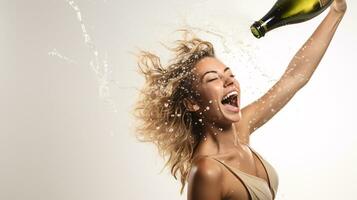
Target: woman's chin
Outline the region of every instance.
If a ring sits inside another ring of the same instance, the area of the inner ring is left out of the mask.
[[[231,114],[227,116],[226,115],[227,120],[228,120],[234,123],[239,122],[241,118],[241,111],[240,111],[237,113]]]
[[[233,106],[227,107],[229,106],[224,107],[223,105],[221,110],[223,115],[223,116],[225,119],[226,120],[233,123],[238,122],[241,118],[242,117],[241,110],[238,108],[237,107],[233,108]]]
[[[226,125],[239,122],[241,119],[241,111],[240,111],[236,113],[230,113],[224,112],[220,114],[222,114],[219,121],[221,121],[222,124],[226,124]]]
[[[217,109],[217,112],[211,113],[207,116],[205,116],[211,120],[209,121],[212,121],[218,124],[227,125],[231,125],[229,124],[235,123],[240,121],[242,116],[241,111],[240,109],[230,109],[221,105],[219,105]]]

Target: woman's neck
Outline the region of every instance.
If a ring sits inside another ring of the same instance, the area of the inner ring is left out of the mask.
[[[210,124],[204,128],[203,136],[202,137],[199,146],[199,150],[202,154],[209,155],[220,154],[224,154],[231,151],[236,148],[239,144],[237,133],[236,126],[232,123],[231,125],[220,127],[214,124]]]

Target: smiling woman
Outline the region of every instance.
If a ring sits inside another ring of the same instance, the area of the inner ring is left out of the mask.
[[[237,90],[233,89],[233,90],[229,92],[222,98],[221,102],[222,104],[227,106],[230,110],[239,112],[238,95],[238,94]],[[218,72],[213,70],[214,71],[208,71],[203,74],[202,79],[203,79],[206,74],[212,73],[217,74],[210,78],[205,82],[211,82],[216,80],[221,79],[222,75],[221,77]],[[224,70],[224,72],[228,71],[229,70],[230,72],[230,68],[228,67],[227,66]],[[232,73],[230,76],[230,77],[234,78],[235,77]]]
[[[194,90],[198,91],[200,97],[197,104],[204,108],[211,107],[213,108],[207,111],[202,117],[204,123],[210,124],[215,123],[223,125],[227,123],[231,125],[231,122],[238,122],[241,116],[241,113],[239,108],[240,104],[240,87],[238,81],[234,77],[229,67],[225,66],[219,59],[211,57],[205,57],[198,62],[195,67],[195,71],[198,77],[200,77],[200,82],[195,82],[194,86]],[[212,104],[209,104],[210,100],[214,100]],[[193,103],[188,101],[187,103],[188,105]],[[230,119],[227,122],[227,118]]]
[[[329,13],[304,45],[296,54],[279,80],[262,97],[241,109],[240,100],[240,86],[229,68],[215,56],[213,46],[210,42],[201,40],[187,30],[183,30],[185,39],[176,41],[178,46],[169,49],[176,54],[167,66],[162,66],[159,57],[143,50],[138,56],[138,67],[146,79],[146,83],[142,89],[135,108],[135,115],[138,120],[137,132],[139,140],[156,143],[161,155],[168,158],[165,166],[170,166],[172,175],[176,178],[179,174],[182,186],[181,194],[187,181],[188,183],[187,194],[189,200],[219,200],[223,199],[238,200],[273,200],[276,196],[279,182],[277,173],[274,168],[249,145],[250,135],[269,120],[288,103],[293,96],[307,83],[317,67],[327,48],[345,11],[343,0],[336,1]]]

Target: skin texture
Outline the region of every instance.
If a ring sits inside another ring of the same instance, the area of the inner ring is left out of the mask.
[[[298,51],[289,64],[286,70],[279,80],[260,98],[243,108],[238,112],[227,111],[221,103],[221,99],[228,91],[235,90],[239,93],[238,99],[240,103],[240,91],[239,82],[232,76],[232,72],[221,61],[216,58],[206,57],[199,61],[195,67],[197,77],[194,89],[200,94],[199,99],[195,101],[187,99],[185,104],[188,109],[195,112],[200,115],[205,128],[204,137],[200,142],[194,154],[193,166],[188,179],[188,200],[249,200],[249,195],[243,184],[235,176],[216,161],[204,156],[213,156],[238,169],[244,172],[264,179],[268,182],[267,174],[261,162],[253,152],[249,149],[249,138],[252,133],[268,121],[289,102],[289,101],[303,86],[307,84],[322,58],[327,49],[340,21],[343,17],[347,7],[345,0],[336,0],[331,6],[330,11],[311,36]],[[236,133],[237,138],[233,137]]]

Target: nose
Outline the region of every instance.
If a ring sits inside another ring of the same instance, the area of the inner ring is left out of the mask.
[[[228,76],[225,80],[224,85],[224,87],[227,87],[233,84],[233,80],[229,77]]]

